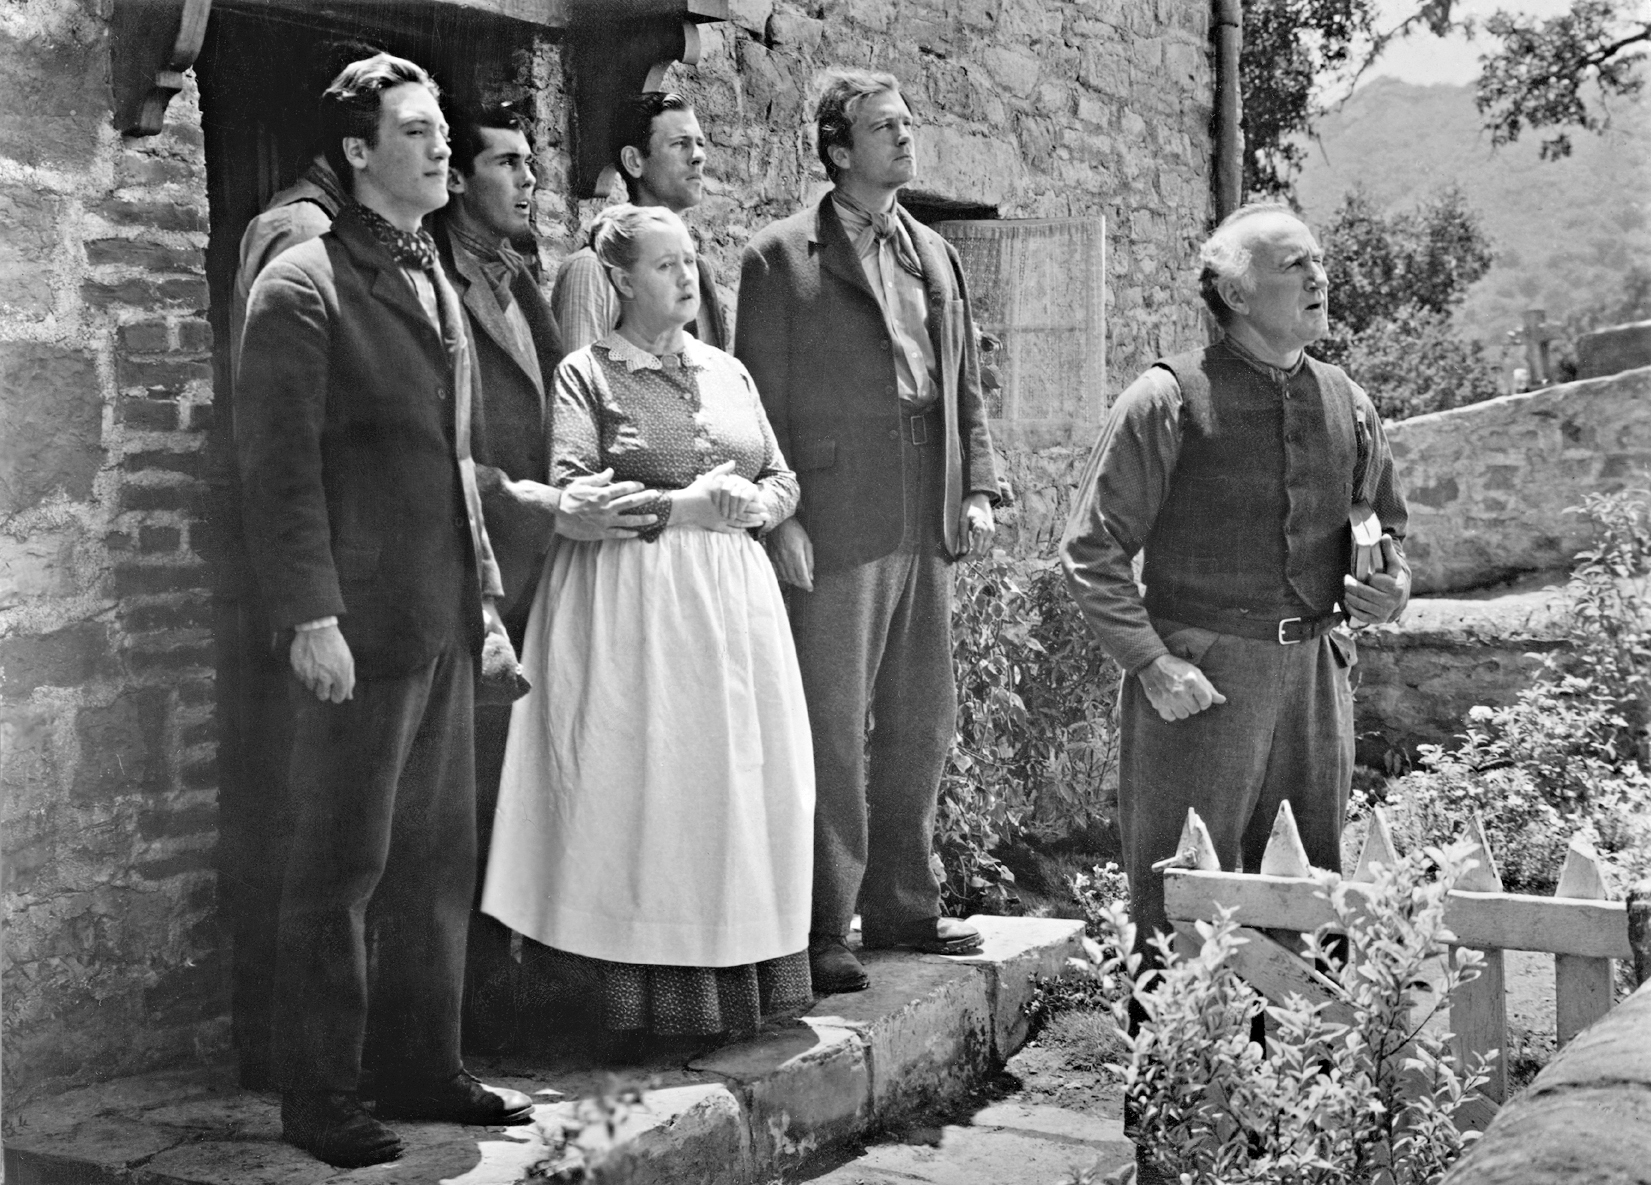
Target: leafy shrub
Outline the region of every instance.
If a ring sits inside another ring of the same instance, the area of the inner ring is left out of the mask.
[[[1430,1185],[1440,1179],[1474,1136],[1459,1131],[1455,1119],[1486,1078],[1482,1064],[1462,1070],[1449,1046],[1450,1036],[1427,1023],[1448,1004],[1450,992],[1478,975],[1479,952],[1451,948],[1443,919],[1445,895],[1464,865],[1465,848],[1413,853],[1354,891],[1334,874],[1320,873],[1322,891],[1338,920],[1306,939],[1307,953],[1323,970],[1332,999],[1348,1019],[1344,1024],[1327,1019],[1324,1008],[1295,997],[1271,1007],[1228,965],[1241,938],[1230,912],[1196,926],[1203,945],[1196,955],[1181,957],[1170,940],[1159,938],[1163,969],[1145,969],[1140,954],[1114,954],[1101,970],[1124,981],[1143,1019],[1129,1045],[1129,1062],[1120,1067],[1138,1146],[1168,1178],[1193,1185],[1332,1185]],[[1115,952],[1132,950],[1135,928],[1120,907],[1111,913]],[[1273,1022],[1266,1051],[1251,1041],[1252,1020],[1264,1012]],[[1120,1032],[1127,1030],[1128,1000],[1113,1005]],[[1426,990],[1435,968],[1443,977]],[[1345,932],[1345,950],[1331,938]]]
[[[1503,393],[1499,370],[1481,343],[1458,335],[1451,318],[1468,290],[1492,265],[1492,249],[1480,221],[1459,190],[1447,186],[1408,212],[1383,215],[1373,200],[1360,188],[1349,191],[1325,233],[1331,308],[1331,333],[1313,347],[1312,354],[1343,367],[1367,390],[1384,420],[1393,420],[1483,401]]]
[[[1554,890],[1571,835],[1579,833],[1596,847],[1616,888],[1651,871],[1651,776],[1645,747],[1651,690],[1651,508],[1646,490],[1588,495],[1581,510],[1595,523],[1595,546],[1579,554],[1565,593],[1570,647],[1547,656],[1532,682],[1509,707],[1471,709],[1460,748],[1423,747],[1422,770],[1405,776],[1388,790],[1389,812],[1400,842],[1437,843],[1459,832],[1464,818],[1480,813],[1508,888],[1543,893]]]
[[[1066,591],[1058,565],[1052,560],[1014,561],[999,553],[977,564],[960,566],[956,579],[953,624],[959,705],[956,737],[943,775],[936,830],[936,848],[947,904],[956,911],[1005,912],[1013,910],[1013,873],[992,853],[1001,845],[1024,836],[1045,840],[1071,834],[1109,816],[1110,804],[1101,792],[1116,761],[1116,731],[1111,720],[1119,672],[1092,644],[1078,608]]]

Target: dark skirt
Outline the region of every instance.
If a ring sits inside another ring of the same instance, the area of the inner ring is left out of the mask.
[[[752,964],[715,968],[620,963],[577,955],[528,942],[523,945],[534,950],[535,974],[554,977],[562,991],[587,1001],[601,1027],[614,1032],[641,1031],[661,1037],[749,1033],[766,1018],[807,1009],[813,998],[807,950]]]

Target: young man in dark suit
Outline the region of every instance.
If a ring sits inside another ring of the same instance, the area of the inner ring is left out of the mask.
[[[420,220],[447,201],[447,131],[429,75],[411,62],[382,55],[348,65],[321,100],[328,159],[352,193],[327,234],[287,251],[262,271],[250,294],[237,389],[241,412],[238,439],[247,545],[278,640],[290,657],[295,724],[290,776],[295,822],[280,911],[273,1049],[286,1140],[337,1166],[358,1166],[395,1158],[401,1150],[387,1117],[487,1124],[528,1122],[533,1104],[523,1093],[485,1088],[461,1067],[459,1029],[466,930],[475,872],[472,670],[486,632],[504,632],[493,601],[502,591],[483,521],[468,442],[473,376],[463,314]],[[368,1041],[378,1083],[376,1117],[362,1109],[358,1091]],[[368,974],[367,933],[375,935],[375,968]]]
[[[941,914],[930,856],[939,781],[955,728],[950,561],[989,551],[999,483],[983,402],[975,331],[958,256],[943,239],[900,208],[897,193],[914,175],[912,116],[892,75],[836,70],[827,76],[816,113],[819,155],[836,187],[816,205],[758,232],[743,255],[736,351],[755,380],[784,454],[797,471],[803,494],[800,512],[771,533],[769,546],[780,578],[795,588],[789,602],[816,750],[817,802],[811,968],[819,992],[859,990],[869,981],[846,940],[857,902],[862,910],[864,948],[900,946],[944,954],[969,954],[981,945],[975,929]]]
[[[444,270],[465,311],[478,396],[472,422],[471,445],[481,503],[504,591],[497,605],[514,644],[519,648],[546,555],[554,534],[583,539],[623,537],[655,521],[653,516],[628,513],[648,497],[640,483],[611,483],[605,475],[578,479],[562,490],[548,485],[547,399],[562,350],[557,324],[526,259],[511,244],[531,239],[534,172],[529,122],[513,105],[500,104],[455,111],[448,181],[450,200],[437,216],[435,232]],[[467,1040],[493,1048],[509,1040],[516,1017],[514,982],[520,966],[511,956],[509,932],[496,920],[478,913],[471,918],[465,1012]],[[511,713],[502,703],[481,703],[475,720],[478,845],[485,861]]]

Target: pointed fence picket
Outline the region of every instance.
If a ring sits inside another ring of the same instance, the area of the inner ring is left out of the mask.
[[[1506,1007],[1503,951],[1511,949],[1554,953],[1557,1037],[1561,1046],[1612,1008],[1614,959],[1634,959],[1638,982],[1651,977],[1651,903],[1638,888],[1629,903],[1607,901],[1597,854],[1579,837],[1572,840],[1555,897],[1505,893],[1480,821],[1473,818],[1466,833],[1475,862],[1447,896],[1444,919],[1458,947],[1476,949],[1484,955],[1480,977],[1460,987],[1450,1002],[1449,1025],[1464,1065],[1476,1054],[1497,1052],[1482,1092],[1486,1103],[1465,1115],[1469,1124],[1482,1129],[1506,1095]],[[1232,955],[1233,968],[1271,1002],[1280,1003],[1292,993],[1325,1007],[1326,1019],[1344,1023],[1351,1017],[1326,980],[1300,954],[1300,935],[1337,921],[1309,862],[1288,801],[1281,804],[1257,874],[1223,872],[1206,824],[1190,809],[1175,856],[1163,862],[1166,907],[1182,950],[1196,950],[1199,942],[1193,923],[1211,919],[1219,907],[1233,908],[1245,940]],[[1354,894],[1380,864],[1391,866],[1398,858],[1384,813],[1377,808],[1350,883]]]

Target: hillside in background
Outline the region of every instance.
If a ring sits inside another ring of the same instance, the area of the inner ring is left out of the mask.
[[[1408,209],[1444,185],[1455,183],[1480,215],[1498,253],[1495,265],[1471,290],[1458,318],[1463,332],[1493,345],[1529,308],[1544,308],[1551,323],[1595,304],[1619,299],[1630,266],[1651,267],[1651,100],[1613,107],[1613,127],[1603,136],[1573,132],[1573,156],[1553,163],[1539,159],[1540,133],[1527,132],[1517,144],[1493,151],[1476,111],[1471,86],[1420,86],[1381,77],[1359,90],[1340,110],[1323,120],[1296,190],[1304,210],[1316,226],[1331,219],[1347,189],[1361,184],[1386,212]]]

